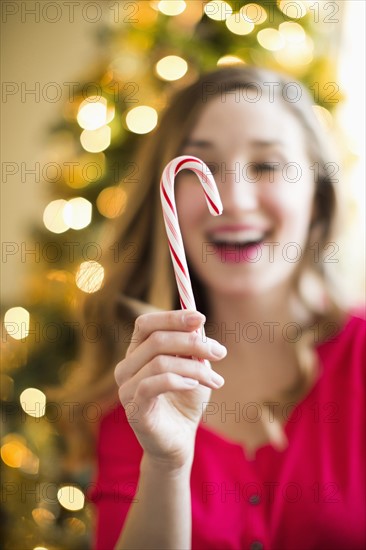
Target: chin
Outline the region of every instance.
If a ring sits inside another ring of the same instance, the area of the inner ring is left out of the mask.
[[[228,278],[224,281],[222,280],[214,282],[212,281],[206,285],[211,291],[219,294],[225,296],[232,298],[247,298],[256,296],[260,296],[263,292],[269,290],[262,285],[261,285],[259,281],[247,281],[243,280],[239,281],[234,281]]]
[[[214,280],[207,280],[207,276],[203,282],[203,284],[213,292],[229,298],[243,299],[256,297],[260,298],[262,296],[271,292],[275,292],[287,285],[288,280],[286,277],[274,276],[269,277],[267,272],[267,276],[261,276],[258,274],[250,276],[245,275],[240,277],[235,276],[222,278]]]

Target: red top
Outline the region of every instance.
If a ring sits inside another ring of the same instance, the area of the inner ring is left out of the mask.
[[[254,460],[248,460],[241,445],[219,435],[201,423],[197,431],[196,446],[191,478],[193,521],[192,550],[199,550],[349,550],[366,549],[365,448],[364,442],[365,426],[365,320],[350,314],[345,324],[334,338],[316,346],[322,369],[319,378],[309,394],[291,411],[285,427],[289,444],[284,451],[275,450],[269,443],[258,449]],[[142,449],[128,423],[121,404],[102,419],[98,447],[99,470],[91,497],[97,508],[98,515],[95,550],[111,550],[117,540],[137,486]]]

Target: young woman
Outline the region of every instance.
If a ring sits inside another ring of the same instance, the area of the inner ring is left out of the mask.
[[[103,403],[105,412],[98,431],[98,471],[92,495],[98,514],[96,549],[294,550],[365,548],[365,450],[363,444],[365,404],[363,366],[365,321],[354,312],[338,303],[330,269],[337,260],[335,232],[337,210],[335,164],[307,93],[299,84],[272,72],[247,67],[221,69],[204,76],[176,94],[156,130],[144,143],[138,160],[139,181],[130,187],[127,207],[112,238],[111,257],[103,289],[86,300],[85,318],[104,327],[103,340],[84,346],[82,377],[89,373],[88,399]],[[175,188],[177,206],[198,312],[181,311],[160,206],[159,181],[166,162],[181,154],[196,155],[212,169],[223,204],[223,215],[215,219],[209,214],[200,183],[194,174],[185,170],[178,176]],[[205,322],[207,340],[199,337],[197,330]],[[122,256],[129,246],[134,255]]]

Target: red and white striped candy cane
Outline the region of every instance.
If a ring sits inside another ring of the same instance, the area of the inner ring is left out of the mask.
[[[176,207],[174,191],[174,186],[175,178],[181,170],[188,169],[192,171],[196,174],[202,185],[207,205],[209,210],[212,215],[217,216],[221,214],[223,209],[220,197],[213,175],[205,163],[201,160],[192,156],[181,156],[174,159],[168,163],[163,172],[160,185],[160,191],[164,220],[167,233],[170,251],[174,269],[182,309],[189,309],[196,310],[196,306],[186,259],[185,251],[180,229]],[[202,337],[204,337],[204,332],[202,328]]]

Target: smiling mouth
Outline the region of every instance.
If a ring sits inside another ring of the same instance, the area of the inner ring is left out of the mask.
[[[220,230],[214,230],[206,234],[208,240],[212,247],[211,252],[219,262],[227,264],[235,264],[256,263],[262,256],[261,248],[264,243],[273,234],[271,229],[265,230],[257,228],[247,229],[231,229],[230,227]]]

